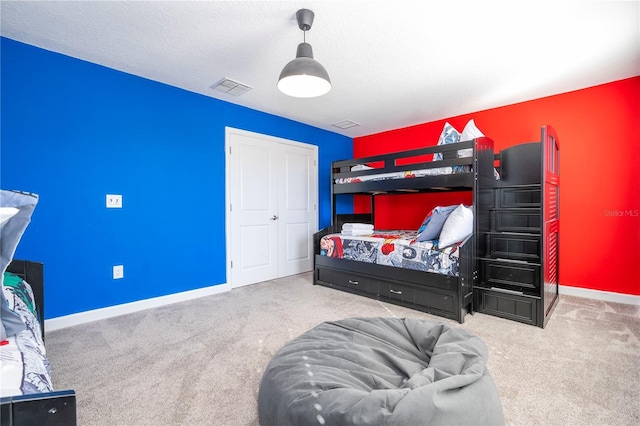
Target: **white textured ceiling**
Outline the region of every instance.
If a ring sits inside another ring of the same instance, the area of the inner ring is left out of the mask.
[[[352,137],[366,135],[570,91],[640,75],[640,1],[476,1],[470,0],[366,1],[1,1],[1,35],[15,40],[243,106],[278,115]],[[276,83],[283,66],[295,56],[296,46],[304,38],[296,23],[295,11],[307,7],[316,13],[314,24],[305,39],[313,46],[315,58],[327,68],[333,84],[330,94],[312,99],[291,98],[278,92]],[[224,76],[255,87],[239,98],[212,90],[210,86]],[[331,126],[344,120],[353,120],[361,125],[344,131]]]

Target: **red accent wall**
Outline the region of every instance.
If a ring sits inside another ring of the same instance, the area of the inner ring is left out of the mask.
[[[359,157],[435,145],[446,120],[461,132],[467,121],[473,117],[478,128],[494,141],[496,151],[515,144],[540,140],[540,127],[547,124],[556,130],[560,143],[561,156],[560,249],[560,283],[564,285],[640,296],[640,76],[631,78],[562,94],[431,122],[354,139],[354,157]],[[430,209],[439,204],[470,203],[469,195],[460,193],[443,196],[435,194],[404,195],[392,205],[388,196],[376,202],[376,226],[380,228],[395,228],[416,229]],[[355,199],[355,212],[368,211],[368,200]]]

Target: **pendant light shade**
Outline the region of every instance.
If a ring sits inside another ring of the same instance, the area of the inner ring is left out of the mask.
[[[305,42],[298,44],[296,58],[288,63],[281,72],[278,83],[278,87],[280,91],[289,96],[305,98],[315,97],[323,95],[330,91],[331,85],[329,75],[323,66],[313,58],[313,54],[311,44]],[[296,14],[299,26],[305,32],[310,29],[313,22],[314,13],[307,9],[301,9]]]
[[[331,87],[330,77],[324,67],[317,61],[313,57],[312,49],[311,45],[305,42],[298,45],[296,58],[288,63],[284,68],[280,75],[278,83],[278,87],[280,91],[290,96],[299,97],[314,97],[323,95],[330,91]]]

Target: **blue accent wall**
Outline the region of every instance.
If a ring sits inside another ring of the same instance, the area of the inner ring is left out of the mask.
[[[319,227],[330,224],[330,161],[353,157],[353,139],[287,119],[232,104],[7,39],[1,37],[1,117],[0,186],[4,189],[18,189],[40,194],[40,200],[16,253],[16,258],[42,261],[45,266],[46,319],[221,284],[226,282],[225,222],[225,125],[319,146]],[[104,200],[107,193],[123,195],[123,209],[106,209]],[[124,264],[124,279],[112,280],[112,265]]]

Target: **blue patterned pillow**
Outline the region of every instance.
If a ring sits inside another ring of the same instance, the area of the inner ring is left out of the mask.
[[[415,240],[417,242],[428,241],[438,239],[445,222],[450,214],[459,206],[454,205],[450,206],[436,206],[426,217],[418,230],[418,234]]]
[[[444,126],[438,141],[437,146],[440,146],[446,144],[455,143],[460,141],[460,134],[453,126],[446,122]],[[439,161],[443,159],[441,153],[435,153],[432,161]]]

